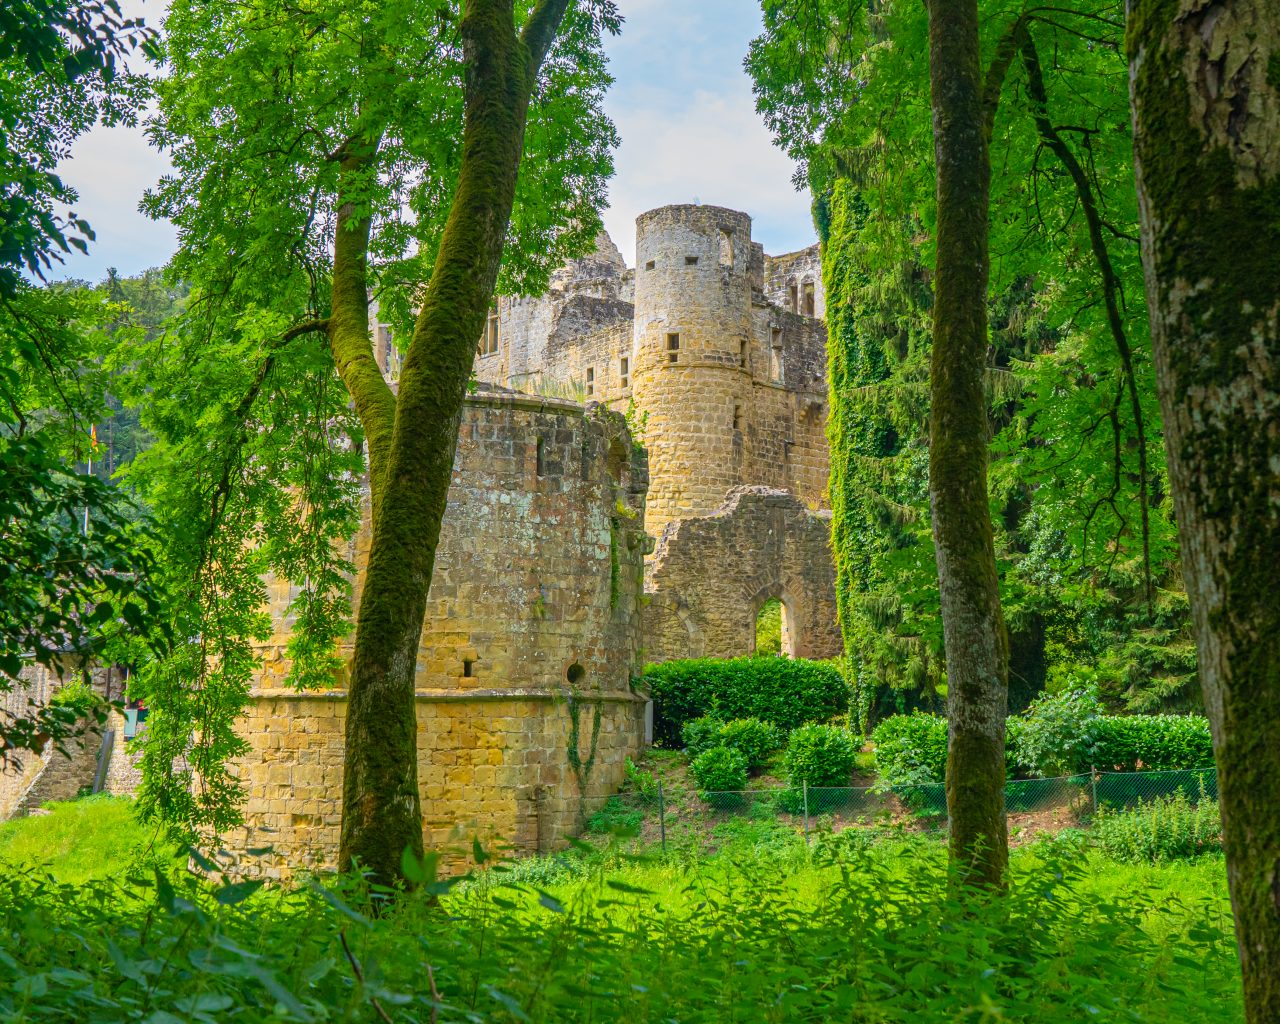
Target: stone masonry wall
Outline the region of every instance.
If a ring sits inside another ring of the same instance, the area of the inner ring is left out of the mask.
[[[637,755],[643,734],[644,702],[630,693],[592,694],[571,704],[564,688],[513,696],[506,691],[448,694],[419,692],[417,711],[419,738],[418,772],[426,848],[443,852],[448,870],[465,864],[473,836],[490,848],[526,854],[552,850],[621,785],[626,757]],[[223,838],[232,869],[239,874],[280,878],[300,869],[333,869],[340,835],[346,695],[276,691],[258,692],[240,730],[251,748],[244,761],[252,789],[246,827]],[[577,715],[578,770],[567,756]],[[269,854],[246,852],[270,847]]]
[[[650,661],[689,657],[725,657],[749,653],[754,649],[756,618],[765,601],[781,599],[792,657],[825,658],[838,655],[843,647],[836,622],[834,566],[829,551],[830,513],[813,513],[793,494],[765,487],[736,487],[716,514],[673,522],[660,538],[650,568],[648,586],[651,602],[645,611],[645,633]]]
[[[498,391],[482,391],[467,400],[418,658],[419,764],[426,843],[437,846],[455,827],[504,840],[523,852],[546,848],[581,826],[582,817],[621,781],[625,759],[643,744],[643,701],[630,687],[640,668],[643,561],[649,543],[642,529],[648,469],[621,416],[601,408]],[[345,693],[300,694],[285,688],[290,601],[296,592],[287,581],[268,581],[274,636],[262,649],[263,665],[252,707],[238,727],[252,751],[238,766],[248,790],[244,830],[223,840],[229,851],[270,844],[277,852],[268,861],[246,860],[241,869],[276,875],[304,862],[329,864],[336,855]],[[370,534],[367,518],[351,549],[358,573],[366,563]],[[579,718],[577,748],[570,741],[574,714]],[[601,709],[599,730],[593,730],[596,706]]]

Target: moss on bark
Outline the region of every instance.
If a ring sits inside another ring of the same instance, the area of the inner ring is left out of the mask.
[[[393,423],[382,472],[374,468],[374,507],[371,550],[360,604],[347,718],[340,867],[346,869],[358,860],[380,883],[403,881],[400,858],[405,848],[420,857],[423,843],[417,772],[415,681],[418,646],[456,449],[458,426],[476,345],[487,316],[501,260],[523,146],[527,112],[537,72],[559,28],[570,0],[541,0],[517,35],[513,0],[468,0],[460,26],[466,70],[463,151],[458,183],[431,279],[425,293],[401,373]]]
[[[1274,595],[1280,578],[1280,199],[1280,93],[1271,71],[1280,52],[1280,9],[1270,0],[1192,4],[1182,0],[1135,0],[1127,32],[1144,266],[1171,481],[1199,655],[1201,682],[1214,737],[1229,879],[1244,979],[1246,1018],[1253,1024],[1280,1020],[1280,818],[1273,796],[1280,787],[1280,607]]]
[[[931,375],[930,492],[947,663],[949,730],[947,789],[952,861],[966,881],[981,885],[1001,884],[1008,860],[1004,799],[1004,745],[1008,660],[1007,638],[1001,612],[987,484],[988,428],[984,382],[987,349],[988,221],[990,170],[976,0],[932,0],[929,9],[930,75],[933,101],[937,191],[935,297]]]

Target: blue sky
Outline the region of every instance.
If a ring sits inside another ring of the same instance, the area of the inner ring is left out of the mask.
[[[759,31],[759,10],[754,0],[619,0],[626,22],[622,35],[607,44],[616,82],[605,105],[622,136],[604,224],[630,264],[634,262],[634,220],[639,213],[669,203],[700,202],[742,209],[754,217],[754,236],[773,255],[801,248],[815,241],[807,193],[797,193],[790,182],[794,166],[772,143],[753,106],[749,79],[741,68],[749,40]],[[96,129],[80,140],[62,170],[64,178],[81,193],[76,212],[90,221],[98,235],[87,256],[69,256],[61,275],[98,280],[111,265],[128,275],[165,262],[173,249],[174,233],[168,224],[151,222],[136,210],[143,191],[169,168],[164,155],[149,148],[139,128]],[[157,0],[135,0],[121,4],[127,11],[158,21],[165,5]]]

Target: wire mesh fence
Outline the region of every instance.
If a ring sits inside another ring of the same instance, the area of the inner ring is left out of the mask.
[[[621,812],[647,816],[656,813],[661,837],[665,841],[669,819],[699,817],[712,821],[743,816],[758,820],[773,818],[801,827],[807,833],[820,826],[912,821],[930,827],[944,828],[948,822],[945,786],[933,782],[907,785],[868,787],[774,787],[732,791],[696,791],[677,794],[663,792],[661,785],[641,799],[618,798]],[[1193,805],[1218,799],[1216,770],[1197,770],[1132,772],[1126,773],[1097,771],[1061,777],[1013,780],[1006,785],[1006,806],[1012,828],[1027,817],[1048,814],[1061,823],[1085,825],[1103,808],[1124,811],[1179,794]]]

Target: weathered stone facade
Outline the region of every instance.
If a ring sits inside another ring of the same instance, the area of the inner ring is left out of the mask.
[[[754,651],[756,617],[767,600],[779,599],[783,607],[783,652],[795,657],[826,658],[841,645],[834,599],[834,567],[829,555],[830,512],[812,512],[792,493],[767,487],[750,486],[731,489],[723,506],[710,516],[685,518],[669,525],[659,542],[650,573],[651,602],[645,611],[645,637],[650,660],[684,657],[729,657]]]
[[[76,726],[77,735],[63,742],[61,748],[48,741],[41,753],[9,752],[0,762],[0,821],[28,815],[50,801],[70,800],[85,792],[106,792],[118,795],[131,795],[139,782],[136,764],[136,748],[126,749],[123,717],[112,711],[103,724],[83,721]],[[79,675],[81,669],[69,667],[64,677],[41,665],[34,665],[23,671],[22,684],[0,695],[0,707],[7,717],[28,716],[34,708],[47,705],[66,679]],[[105,698],[120,698],[123,686],[118,672],[114,669],[95,669],[89,677],[93,688]]]
[[[630,686],[640,667],[646,465],[621,416],[602,407],[484,389],[466,401],[418,659],[419,776],[426,845],[440,850],[459,832],[511,844],[518,853],[545,849],[581,827],[582,819],[621,783],[625,760],[644,745],[644,701]],[[250,710],[239,726],[251,749],[237,767],[248,789],[244,829],[223,839],[228,851],[272,846],[270,855],[245,859],[238,870],[277,876],[296,868],[333,866],[340,828],[345,692],[301,693],[284,687],[292,586],[286,581],[269,581],[270,609],[277,633],[263,649],[263,668]],[[350,552],[359,574],[367,562],[370,533],[367,516]]]
[[[719,537],[732,535],[763,576],[793,581],[781,598],[791,628],[789,653],[823,657],[841,650],[834,614],[834,576],[828,547],[810,541],[830,528],[823,519],[799,512],[828,508],[827,364],[819,247],[770,258],[751,238],[751,217],[722,207],[681,205],[658,208],[637,218],[636,268],[631,271],[606,235],[593,255],[561,270],[545,297],[502,301],[476,363],[479,379],[513,387],[575,395],[627,411],[649,454],[650,479],[645,528],[660,541],[648,567],[648,591],[656,609],[699,605],[712,617],[694,628],[700,639],[666,640],[670,619],[651,619],[660,635],[645,635],[646,657],[659,660],[696,650],[712,655],[743,654],[754,644],[754,598],[721,585],[717,556],[689,548],[701,528],[681,525],[714,516]],[[742,505],[725,500],[736,487],[766,487],[791,495],[796,510],[779,528],[797,532],[785,565],[770,524],[755,515],[725,530]]]

